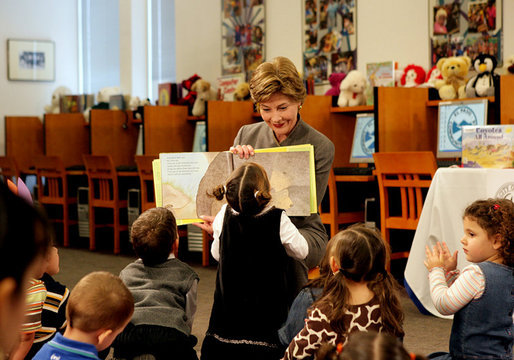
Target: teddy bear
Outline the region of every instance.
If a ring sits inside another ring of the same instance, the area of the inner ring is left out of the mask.
[[[416,87],[424,83],[425,77],[425,70],[420,65],[411,64],[404,68],[403,73],[400,80],[401,85],[405,87]]]
[[[251,99],[250,88],[248,83],[247,82],[243,82],[238,84],[235,90],[233,95],[235,101],[244,101],[249,100]]]
[[[367,87],[367,82],[366,78],[360,71],[356,70],[351,70],[346,76],[340,85],[340,92],[337,103],[338,107],[352,106],[365,105],[366,103],[365,91]]]
[[[210,100],[215,100],[217,96],[216,91],[211,88],[211,84],[207,81],[202,79],[198,79],[200,80],[195,81],[191,88],[191,92],[196,92],[196,98],[193,105],[192,112],[192,116],[201,116],[205,114],[206,108],[206,102]]]
[[[494,72],[498,62],[494,56],[487,54],[479,54],[473,61],[473,67],[477,73],[467,81],[465,88],[466,93],[466,97],[472,98],[473,97],[477,97],[494,96],[495,89],[495,85],[498,81],[498,76]]]
[[[340,92],[340,85],[346,76],[346,73],[331,73],[328,79],[331,86],[331,88],[326,91],[324,95],[331,96],[339,96]]]
[[[60,100],[61,96],[71,94],[71,90],[67,87],[63,86],[59,86],[61,87],[56,88],[53,93],[52,95],[51,104],[45,106],[44,108],[44,112],[48,114],[55,114],[60,113]]]
[[[454,57],[442,58],[437,62],[437,66],[443,78],[442,80],[436,80],[435,84],[435,88],[438,89],[439,97],[443,100],[449,100],[459,98],[465,98],[465,87],[468,73],[471,63],[471,59],[467,56],[456,56]]]

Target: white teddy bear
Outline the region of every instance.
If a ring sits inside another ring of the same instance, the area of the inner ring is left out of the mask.
[[[206,106],[206,102],[210,100],[216,100],[217,94],[215,90],[211,88],[210,82],[200,79],[193,83],[191,90],[197,92],[197,96],[193,105],[192,112],[192,116],[200,116],[205,114]]]
[[[366,103],[365,91],[367,87],[367,81],[365,76],[360,72],[356,70],[351,70],[343,80],[340,85],[340,92],[337,104],[340,107],[352,106],[365,105]]]
[[[44,112],[48,114],[55,114],[60,113],[60,100],[61,96],[71,94],[71,90],[67,87],[63,86],[59,86],[61,87],[56,88],[53,93],[52,95],[51,104],[45,106],[44,108]]]

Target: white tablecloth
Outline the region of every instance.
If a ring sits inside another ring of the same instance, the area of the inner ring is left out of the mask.
[[[483,169],[461,168],[439,168],[434,176],[425,201],[420,219],[413,241],[405,272],[405,280],[415,296],[424,308],[434,315],[442,317],[434,307],[431,299],[428,280],[428,272],[423,263],[425,256],[425,245],[433,246],[437,241],[446,242],[450,251],[459,250],[458,257],[458,268],[461,269],[470,264],[466,260],[460,243],[463,233],[462,216],[465,208],[475,200],[496,197],[514,199],[514,169]]]

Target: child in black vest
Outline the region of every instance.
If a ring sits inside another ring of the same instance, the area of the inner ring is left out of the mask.
[[[225,196],[228,204],[223,206],[213,222],[214,240],[211,250],[213,257],[219,261],[213,305],[208,330],[202,346],[201,359],[279,359],[285,350],[279,341],[277,331],[286,320],[289,306],[292,300],[291,291],[288,287],[287,270],[292,263],[291,259],[304,260],[308,253],[308,244],[283,210],[270,206],[270,184],[265,170],[256,163],[248,162],[234,171],[225,186],[221,185],[214,189],[213,194],[219,201]]]

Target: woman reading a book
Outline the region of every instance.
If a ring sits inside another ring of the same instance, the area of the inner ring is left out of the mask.
[[[324,135],[303,121],[299,113],[306,96],[305,86],[295,66],[288,58],[278,57],[268,62],[264,62],[255,70],[249,84],[252,98],[256,104],[264,121],[241,127],[229,151],[247,159],[254,155],[254,149],[307,144],[312,144],[314,148],[316,179],[316,192],[318,207],[323,197],[326,189],[335,151],[334,144]],[[324,253],[328,237],[319,215],[315,213],[305,217],[291,217],[292,222],[308,242],[309,253],[306,259],[302,261],[291,259],[291,272],[289,277],[290,281],[295,281],[297,291],[307,282],[307,270],[318,265]],[[205,223],[197,225],[211,234],[213,217],[204,216]]]

